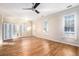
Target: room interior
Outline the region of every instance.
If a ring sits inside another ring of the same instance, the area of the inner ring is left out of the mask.
[[[79,16],[78,18],[79,14],[79,3],[0,3],[0,56],[79,56],[79,23],[78,25],[79,21]]]

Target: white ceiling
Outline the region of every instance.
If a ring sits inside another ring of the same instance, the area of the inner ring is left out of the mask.
[[[24,10],[21,8],[28,8],[32,7],[32,3],[0,3],[0,13],[5,16],[10,17],[24,18],[34,19],[39,16],[42,15],[44,16],[45,15],[51,14],[61,11],[68,9],[69,8],[65,8],[69,5],[70,5],[70,3],[41,3],[37,8],[38,11],[39,9],[40,13],[41,14],[36,14],[36,13],[30,10]],[[78,5],[79,5],[79,4],[75,3],[73,3],[71,4],[73,8],[74,7]]]

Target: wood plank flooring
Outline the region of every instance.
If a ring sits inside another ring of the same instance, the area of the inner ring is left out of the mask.
[[[79,48],[74,46],[69,45],[56,42],[55,42],[48,40],[43,39],[35,37],[22,37],[24,38],[19,38],[15,41],[13,41],[9,42],[9,41],[3,43],[5,44],[1,45],[0,46],[0,56],[75,56],[79,55]]]

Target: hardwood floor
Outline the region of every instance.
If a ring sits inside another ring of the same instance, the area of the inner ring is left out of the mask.
[[[22,37],[24,38],[19,38],[15,41],[11,42],[13,41],[9,42],[10,41],[4,42],[4,44],[0,46],[0,55],[3,56],[75,56],[79,55],[79,48],[74,46],[69,45],[56,42],[55,42],[48,40],[43,39],[35,37]]]

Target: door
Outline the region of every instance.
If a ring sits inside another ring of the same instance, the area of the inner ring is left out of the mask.
[[[27,29],[27,25],[25,24],[21,24],[20,27],[20,31],[19,29],[20,33],[20,36],[24,36],[25,32],[26,34]]]
[[[2,39],[5,40],[12,39],[16,34],[15,24],[4,23],[3,25],[2,23]]]

